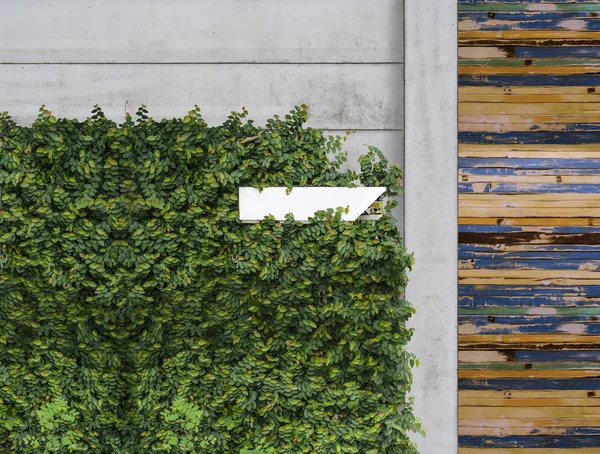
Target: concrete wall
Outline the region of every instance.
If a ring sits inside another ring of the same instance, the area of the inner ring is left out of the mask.
[[[219,123],[232,111],[245,106],[259,123],[274,114],[285,114],[297,104],[308,104],[311,116],[310,123],[333,131],[358,130],[350,137],[347,147],[354,159],[365,150],[364,143],[380,147],[396,162],[401,162],[403,133],[402,98],[403,57],[402,0],[73,0],[47,1],[3,0],[0,33],[0,108],[11,112],[19,123],[30,123],[43,103],[58,116],[86,117],[97,102],[111,118],[122,119],[126,109],[132,112],[144,102],[154,117],[182,116],[197,103],[209,124]]]
[[[421,366],[415,371],[413,392],[416,400],[415,411],[421,416],[428,436],[420,441],[421,453],[426,454],[451,454],[457,452],[457,195],[457,89],[456,0],[406,0],[406,143],[406,156],[405,233],[408,249],[414,252],[416,262],[407,291],[407,299],[417,307],[417,314],[411,322],[416,329],[410,348],[420,358]]]

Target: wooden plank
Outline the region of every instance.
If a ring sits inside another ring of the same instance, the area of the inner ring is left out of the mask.
[[[461,215],[458,220],[459,225],[491,225],[534,226],[600,226],[600,218],[581,217],[577,218],[555,218],[551,217],[521,218],[507,216],[499,217],[470,217]]]
[[[548,194],[552,193],[561,194],[578,193],[584,195],[598,194],[599,188],[598,184],[564,184],[561,180],[557,183],[547,184],[517,183],[479,183],[459,182],[458,185],[459,194],[504,194],[508,196],[513,195],[538,194]]]
[[[534,94],[519,94],[508,91],[501,93],[486,92],[480,93],[465,93],[459,92],[458,102],[477,102],[492,103],[496,102],[513,103],[526,103],[530,102],[537,103],[593,103],[600,102],[600,97],[597,91],[589,92],[587,89],[586,92],[581,94],[552,94],[548,93]]]
[[[591,336],[571,334],[500,334],[492,335],[475,334],[471,335],[459,335],[459,344],[477,344],[481,345],[490,344],[555,344],[559,345],[568,344],[596,344],[600,343],[600,336]]]
[[[592,31],[596,31],[600,30],[600,22],[595,18],[579,18],[575,19],[555,18],[545,18],[541,19],[534,16],[521,20],[514,18],[510,18],[513,20],[503,20],[494,18],[482,19],[474,19],[470,17],[463,17],[458,22],[458,30],[463,31],[490,31],[513,30],[525,30],[529,31],[536,30],[543,30],[551,28],[562,30],[577,31],[581,30]]]
[[[521,67],[515,66],[468,66],[460,65],[458,69],[458,74],[471,75],[510,75],[515,74],[524,75],[522,74],[561,75],[590,74],[600,74],[600,68],[597,66],[537,66],[529,65]]]
[[[600,32],[596,31],[542,30],[503,30],[501,31],[458,31],[459,46],[466,46],[473,47],[486,46],[497,47],[509,44],[515,46],[544,46],[561,45],[584,46],[592,46],[596,45],[600,38]]]
[[[600,61],[597,59],[584,59],[580,58],[574,59],[565,59],[567,58],[553,59],[542,58],[536,59],[514,58],[486,58],[484,59],[473,59],[459,60],[459,66],[466,66],[471,67],[476,66],[499,67],[552,67],[575,66],[573,67],[600,66]]]
[[[508,277],[461,277],[459,280],[459,284],[466,285],[520,285],[535,286],[539,285],[558,286],[564,286],[596,285],[600,284],[600,280],[596,279],[582,278],[550,278],[546,277],[534,278]]]
[[[592,447],[596,449],[600,449],[600,438],[596,436],[580,436],[571,435],[567,436],[538,436],[534,437],[526,436],[496,437],[466,436],[459,437],[459,442],[462,449],[467,448],[488,449],[492,443],[494,447],[508,449],[517,447],[520,449],[537,449],[541,448],[548,449],[578,449]]]
[[[490,418],[471,418],[459,417],[459,427],[485,427],[492,428],[496,427],[515,428],[529,428],[531,429],[539,427],[553,428],[570,427],[600,427],[600,418],[595,419],[591,418],[562,418],[558,420],[549,418],[526,418],[522,419]],[[567,454],[563,452],[562,454]]]
[[[558,420],[575,418],[596,420],[600,418],[600,407],[519,407],[515,408],[493,407],[459,407],[459,418],[464,419],[482,418],[483,419],[524,419],[528,418],[537,419],[546,419],[555,418]]]
[[[559,154],[559,156],[564,153],[568,157],[570,152],[596,152],[600,151],[600,144],[544,144],[473,144],[461,144],[458,145],[459,152],[474,151],[502,151],[525,152],[554,152]]]
[[[477,447],[458,447],[458,454],[570,454],[568,453],[580,454],[597,453],[599,448],[591,448],[587,447],[581,448],[574,448],[570,447],[566,448],[507,448],[504,447],[500,448],[491,448],[487,447],[483,448]]]
[[[538,2],[518,1],[511,1],[507,3],[493,2],[476,3],[470,4],[459,3],[458,8],[458,12],[467,11],[483,11],[487,12],[491,10],[494,11],[529,11],[533,12],[538,11],[600,11],[600,5],[593,3],[582,3],[575,1],[571,3],[556,2],[550,6]]]
[[[552,260],[544,259],[518,259],[508,260],[504,257],[496,259],[477,259],[459,260],[458,265],[459,269],[486,269],[509,268],[536,270],[543,269],[560,269],[579,270],[583,269],[592,270],[600,270],[600,260],[558,260],[554,258]]]
[[[595,389],[599,387],[600,379],[596,378],[560,379],[547,379],[543,378],[537,379],[492,378],[488,379],[466,379],[462,378],[458,380],[459,389],[484,390],[584,390]]]
[[[571,95],[576,96],[588,96],[586,95],[597,96],[600,94],[600,85],[592,86],[566,86],[562,87],[550,86],[508,86],[504,87],[488,86],[459,86],[458,92],[459,96],[472,95],[490,95],[494,96],[509,95],[526,96],[530,95],[561,96]]]
[[[520,398],[522,399],[511,398],[491,399],[486,397],[476,398],[471,398],[461,397],[459,393],[459,407],[544,407],[548,406],[555,407],[591,407],[600,406],[600,399],[593,399],[583,398],[579,399],[571,398],[547,398],[543,399],[529,398]]]
[[[471,75],[458,75],[458,82],[463,86],[511,87],[522,86],[540,87],[555,86],[588,86],[590,87],[598,85],[598,77],[595,75],[491,75],[487,76]],[[551,42],[552,45],[565,45],[568,43],[562,42]],[[524,41],[523,45],[530,46],[532,43]],[[494,45],[493,43],[485,41],[487,44]]]
[[[481,390],[459,390],[459,398],[511,399],[533,399],[542,400],[546,399],[550,400],[555,399],[572,399],[581,400],[585,399],[597,401],[600,400],[600,390],[589,390],[584,391],[574,390],[559,390],[561,391],[549,390],[542,391],[530,390],[523,391],[517,390],[497,391]]]
[[[600,175],[595,176],[591,175],[572,175],[560,176],[538,175],[510,175],[506,176],[500,175],[459,175],[457,177],[457,183],[475,183],[479,182],[497,184],[556,184],[560,185],[585,184],[593,185],[600,184]],[[489,152],[497,155],[487,157],[505,157],[499,155],[506,154],[505,152]],[[486,153],[484,152],[464,152],[474,155],[468,157],[479,157],[481,156],[474,156],[478,153]]]
[[[509,195],[477,194],[460,194],[458,198],[463,201],[482,201],[491,202],[495,201],[502,202],[516,202],[520,201],[539,202],[575,202],[584,200],[588,202],[597,203],[600,207],[600,193],[596,194],[523,194]]]
[[[540,193],[538,194],[513,194],[509,195],[483,194],[459,194],[458,198],[459,202],[470,203],[484,202],[491,206],[495,204],[502,204],[502,206],[542,206],[549,203],[556,205],[568,204],[573,207],[585,206],[600,207],[600,193],[581,194],[573,193],[558,193],[552,194]]]
[[[527,30],[504,30],[502,31],[459,31],[458,35],[459,41],[463,41],[481,39],[500,39],[505,41],[516,40],[540,40],[557,39],[562,41],[575,40],[593,40],[600,41],[600,32],[556,30],[531,31]],[[600,4],[598,8],[600,11]]]
[[[459,217],[478,217],[489,218],[493,216],[520,218],[548,218],[553,217],[580,218],[588,216],[593,217],[600,217],[600,208],[565,208],[561,207],[555,208],[513,208],[509,207],[501,208],[471,207],[460,206],[459,209]]]
[[[591,426],[593,427],[576,427],[495,427],[466,427],[460,426],[458,429],[458,436],[468,435],[491,436],[497,436],[502,437],[516,435],[530,435],[534,436],[555,435],[596,435],[600,434],[600,427]],[[488,451],[481,451],[485,454]]]
[[[544,370],[526,370],[522,371],[510,370],[458,370],[458,378],[475,379],[502,378],[530,379],[532,378],[600,378],[600,371],[586,370],[552,370],[548,371]],[[597,415],[600,416],[600,409],[598,409]]]
[[[597,318],[600,313],[600,306],[594,307],[594,302],[590,301],[588,306],[580,307],[492,307],[490,306],[469,308],[463,307],[459,307],[459,316],[464,315],[484,315],[488,317],[496,315],[535,315],[546,314],[569,315],[583,315]],[[600,362],[600,355],[594,355],[594,360]],[[489,357],[489,361],[492,362],[493,357]],[[491,352],[495,354],[503,352]]]
[[[556,123],[560,124],[583,123],[596,123],[600,122],[600,116],[593,113],[580,113],[582,114],[568,115],[505,115],[501,114],[497,115],[488,114],[484,115],[475,114],[471,115],[459,115],[459,123],[465,123],[501,124],[525,124],[529,125],[540,124],[552,124]],[[500,144],[489,144],[492,145],[502,145]],[[557,145],[555,144],[546,144],[549,145]]]
[[[458,108],[459,115],[468,115],[475,114],[486,115],[484,114],[498,115],[502,114],[507,115],[551,115],[555,116],[562,115],[580,115],[586,113],[600,114],[600,106],[596,103],[540,103],[536,104],[528,103],[501,103],[459,103]]]
[[[471,59],[494,58],[504,58],[509,57],[510,53],[506,50],[502,48],[496,47],[459,47],[458,52],[458,59]]]
[[[522,170],[546,170],[556,173],[556,169],[587,169],[589,174],[598,174],[600,169],[600,160],[592,159],[561,158],[518,159],[462,158],[459,158],[458,165],[461,169],[461,173],[470,173],[467,169],[474,168],[489,168],[478,173],[493,174],[523,174]],[[504,169],[519,169],[518,172]],[[575,174],[585,174],[578,170]],[[470,171],[477,174],[478,172]]]
[[[600,131],[600,125],[593,123],[570,124],[556,123],[523,124],[507,123],[500,123],[496,124],[484,123],[466,123],[460,122],[457,130],[467,132],[494,132],[498,133],[507,132],[532,132],[555,131],[563,132],[568,131],[586,131],[595,130]]]

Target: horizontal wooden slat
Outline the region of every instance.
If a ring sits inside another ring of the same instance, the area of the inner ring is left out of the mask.
[[[464,419],[482,418],[483,419],[517,419],[533,418],[537,419],[554,418],[558,420],[563,419],[579,418],[584,419],[600,419],[600,407],[518,407],[514,408],[492,407],[459,407],[459,418]]]
[[[549,74],[554,75],[595,74],[600,74],[600,67],[596,66],[536,66],[530,65],[521,67],[505,66],[468,66],[460,65],[458,71],[459,74],[472,75],[513,75],[511,74],[526,75],[541,74],[545,75]]]
[[[505,87],[485,86],[459,86],[459,96],[470,95],[490,95],[494,96],[513,95],[519,96],[538,95],[545,95],[549,96],[553,95],[560,96],[572,95],[577,96],[596,96],[600,95],[600,85],[592,86],[565,86],[561,87],[553,86],[509,86]]]
[[[583,398],[579,399],[571,398],[548,398],[544,399],[528,398],[517,399],[513,398],[507,399],[491,399],[486,397],[476,398],[464,398],[459,396],[459,406],[464,407],[544,407],[548,406],[557,407],[589,407],[600,406],[600,399],[593,399]]]
[[[471,47],[486,46],[496,47],[510,44],[520,46],[545,46],[561,44],[564,45],[580,45],[595,46],[600,37],[600,32],[596,31],[544,30],[505,30],[501,31],[458,31],[459,46],[467,46]]]
[[[57,116],[86,118],[94,104],[99,104],[108,117],[123,120],[126,109],[133,113],[139,105],[147,105],[151,116],[156,118],[182,116],[197,103],[201,107],[203,116],[209,124],[221,124],[232,110],[239,111],[244,105],[259,125],[275,114],[284,114],[303,102],[310,108],[310,123],[326,129],[402,129],[401,94],[402,67],[398,65],[204,65],[99,65],[30,65],[22,66],[7,65],[0,68],[0,78],[11,77],[11,90],[0,90],[0,104],[22,124],[29,124],[34,120],[40,105],[44,104]],[[244,84],[244,90],[231,90],[240,84]]]
[[[600,279],[582,278],[556,278],[542,277],[538,278],[532,277],[528,278],[518,277],[463,277],[459,279],[459,284],[468,285],[515,285],[534,286],[538,285],[561,286],[600,285]]]
[[[585,184],[590,185],[597,184],[600,175],[595,175],[590,172],[581,172],[573,171],[569,169],[562,169],[563,172],[557,171],[558,169],[553,169],[549,172],[539,171],[522,171],[486,174],[485,172],[475,173],[473,168],[468,168],[464,169],[460,169],[457,177],[459,183],[470,183],[483,182],[497,184],[506,184],[513,183],[526,184],[581,185]],[[480,153],[487,153],[485,152],[464,152],[472,156],[460,156],[463,157],[477,157],[492,158],[490,157],[513,159],[528,159],[522,157],[521,152],[492,152],[488,153],[496,155],[494,156],[476,156]],[[585,159],[585,157],[580,156],[580,158]]]
[[[458,436],[472,435],[477,436],[494,436],[503,437],[517,435],[530,435],[534,436],[555,435],[576,435],[580,434],[589,435],[600,435],[600,427],[596,426],[570,427],[537,427],[533,428],[529,427],[464,427],[462,426],[458,428]],[[489,450],[479,451],[486,454]],[[527,451],[526,447],[519,452]],[[568,448],[570,453],[572,448]]]
[[[466,4],[462,2],[459,3],[458,8],[459,12],[466,11],[490,11],[491,8],[494,11],[524,11],[533,12],[540,11],[544,12],[551,11],[600,11],[600,5],[595,3],[581,2],[576,0],[572,2],[567,2],[557,1],[550,5],[546,4],[550,2],[526,1],[516,1],[510,0],[507,2],[490,2],[486,1]]]
[[[569,453],[578,454],[597,454],[599,448],[595,447],[591,448],[564,448],[566,449],[558,448],[466,448],[460,447],[457,454],[571,454]]]
[[[547,208],[540,207],[536,208],[513,208],[509,207],[499,208],[475,207],[467,207],[463,206],[459,208],[459,217],[478,217],[489,218],[493,216],[501,217],[528,218],[552,218],[550,217],[582,218],[587,216],[592,217],[600,217],[600,208],[577,208],[559,207],[555,208],[551,207]]]
[[[460,94],[458,98],[459,102],[494,103],[595,103],[600,102],[600,97],[598,93],[594,93],[582,95],[554,94],[533,94],[529,95],[507,94]]]
[[[459,427],[483,427],[530,428],[545,427],[549,428],[556,427],[595,427],[600,426],[600,418],[588,418],[584,419],[578,418],[562,418],[559,420],[548,418],[528,418],[524,419],[488,418],[475,418],[459,418]],[[544,450],[545,454],[549,450]],[[518,451],[517,454],[523,453]],[[563,452],[559,454],[567,454]]]
[[[505,31],[463,31],[459,32],[459,41],[473,39],[493,39],[514,40],[524,39],[539,40],[555,39],[564,40],[583,40],[600,39],[600,32],[551,30],[536,31],[522,30],[507,30]],[[598,6],[600,10],[600,5]]]
[[[3,0],[3,25],[0,29],[0,62],[38,63],[171,62],[391,62],[402,61],[402,7],[396,0],[376,0],[366,3],[360,0],[300,0],[272,1],[204,0],[200,1],[172,0],[164,2],[101,0],[61,0],[57,2],[34,2],[35,7],[19,0]],[[34,22],[35,26],[23,27]]]
[[[535,132],[554,131],[558,132],[575,131],[600,131],[600,125],[592,123],[569,124],[567,123],[546,123],[526,124],[504,123],[491,124],[489,123],[466,123],[460,122],[457,129],[462,132],[493,132],[497,133],[508,132]]]
[[[553,67],[572,66],[576,67],[595,66],[600,65],[599,59],[573,58],[559,58],[555,59],[541,58],[534,59],[528,58],[486,58],[482,59],[471,59],[459,60],[459,66],[463,66],[472,67],[476,66],[499,67]]]
[[[539,378],[587,378],[600,378],[600,371],[595,370],[526,370],[522,371],[510,370],[458,370],[458,378],[475,379],[502,378],[524,379]],[[597,413],[600,417],[600,408]]]
[[[472,151],[514,151],[553,152],[559,153],[559,155],[565,153],[567,158],[570,152],[598,152],[600,145],[598,144],[534,144],[459,144],[458,148],[459,152]]]
[[[498,95],[486,94],[464,95],[459,95],[458,102],[495,103],[503,102],[506,103],[545,103],[549,102],[554,103],[591,103],[600,102],[600,97],[595,93],[591,94],[585,95],[549,95],[545,94],[535,95],[524,95],[506,94]]]
[[[516,390],[499,391],[459,390],[459,399],[473,399],[477,398],[498,399],[534,399],[541,400],[546,399],[550,400],[555,399],[574,399],[581,400],[585,399],[599,401],[600,399],[600,390],[578,391],[580,390],[562,390],[558,391],[550,390],[543,391],[529,390],[524,391]]]
[[[477,259],[459,260],[459,269],[485,269],[508,268],[527,269],[531,270],[536,269],[575,269],[600,270],[600,260],[596,260],[599,256],[595,259],[567,260],[559,260],[554,257],[550,260],[546,259],[516,259],[508,260],[504,257],[496,259]]]
[[[583,113],[571,115],[555,115],[551,114],[545,115],[527,114],[529,115],[509,114],[487,114],[483,115],[477,114],[469,114],[459,115],[459,123],[466,123],[495,124],[523,124],[531,126],[537,124],[561,124],[584,123],[600,123],[600,116],[593,113]],[[502,145],[500,144],[489,144],[492,145]],[[549,145],[557,145],[555,144],[546,144]]]
[[[457,222],[461,225],[465,225],[469,224],[474,225],[502,225],[525,226],[600,226],[600,218],[589,218],[585,217],[575,218],[527,218],[505,217],[470,217],[460,216]]]
[[[459,103],[459,115],[484,114],[501,115],[499,114],[514,115],[551,115],[555,116],[564,115],[581,115],[585,113],[592,113],[596,115],[600,114],[600,106],[596,103],[539,103],[537,104],[527,103]]]
[[[459,344],[507,344],[555,344],[559,345],[566,344],[596,344],[600,343],[600,336],[593,336],[566,334],[505,334],[487,335],[476,334],[472,335],[459,335]]]
[[[483,147],[479,150],[464,150],[459,148],[459,157],[483,157],[512,158],[549,158],[554,159],[564,157],[562,158],[577,159],[600,159],[600,150],[594,151],[580,151],[577,149],[567,149],[558,152],[553,150],[545,151],[511,151],[510,149],[500,150],[489,150]],[[587,178],[595,178],[593,175]]]

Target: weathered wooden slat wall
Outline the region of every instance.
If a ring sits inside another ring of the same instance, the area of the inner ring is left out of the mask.
[[[527,453],[531,454],[600,453],[600,0],[459,0],[459,177],[459,454]]]

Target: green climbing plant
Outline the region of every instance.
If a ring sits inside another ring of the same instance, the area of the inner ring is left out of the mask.
[[[259,127],[247,118],[247,112],[233,113],[221,126],[208,127],[197,108],[182,118],[153,120],[144,106],[120,124],[106,118],[98,106],[86,120],[56,118],[43,108],[32,126],[18,126],[6,112],[0,116],[0,451],[8,453],[241,453],[283,454],[314,453],[407,454],[417,452],[407,434],[421,429],[408,396],[415,357],[405,349],[412,332],[405,324],[415,310],[402,296],[413,257],[406,252],[390,212],[400,188],[401,171],[373,147],[361,159],[361,173],[344,171],[343,137],[326,137],[320,129],[306,127],[307,113],[304,105]],[[388,187],[384,216],[375,221],[342,222],[334,210],[319,213],[307,224],[269,219],[244,225],[238,219],[238,186],[344,186],[361,185]]]

